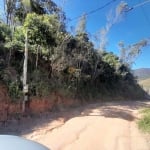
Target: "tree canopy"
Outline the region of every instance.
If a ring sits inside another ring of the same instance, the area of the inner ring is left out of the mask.
[[[132,61],[135,55],[139,53],[141,48],[147,44],[145,40],[126,48],[123,42],[119,44],[121,51],[121,56],[120,58],[112,53],[106,51],[100,52],[95,48],[86,31],[86,15],[82,16],[77,27],[77,32],[74,36],[67,32],[65,25],[65,19],[66,17],[63,12],[52,0],[5,0],[6,22],[0,22],[0,67],[2,68],[0,72],[0,80],[4,82],[8,87],[10,95],[18,98],[22,93],[22,81],[23,63],[24,55],[25,33],[27,33],[29,54],[28,65],[28,80],[30,95],[33,96],[44,96],[56,91],[62,92],[68,96],[83,98],[95,98],[103,95],[107,96],[111,94],[115,96],[119,93],[126,96],[130,94],[135,96],[133,91],[131,89],[137,88],[136,89],[140,90],[140,88],[136,82],[134,77],[131,72],[128,64],[127,66],[128,60]],[[124,89],[130,89],[126,93]],[[141,96],[141,93],[140,93],[136,95]],[[128,84],[132,82],[132,86]],[[117,91],[119,86],[119,92]]]

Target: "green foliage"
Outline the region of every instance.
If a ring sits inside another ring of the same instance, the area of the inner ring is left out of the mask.
[[[138,125],[140,129],[144,132],[146,132],[150,133],[150,109],[148,108],[146,108],[141,111],[142,115],[142,118],[138,121]]]
[[[64,12],[51,0],[32,0],[4,0],[5,6],[6,20],[8,25],[13,25],[18,23],[17,19],[22,24],[24,21],[28,13],[35,13],[39,15],[48,14],[53,14],[57,15],[63,26],[65,18]]]
[[[8,89],[9,95],[12,99],[13,101],[18,99],[22,97],[20,96],[23,96],[22,89],[18,86],[20,86],[20,83],[17,81],[12,81],[14,82],[10,82],[8,85]]]
[[[102,55],[102,57],[103,61],[107,63],[112,67],[117,69],[117,67],[121,64],[118,57],[111,52],[109,53],[104,52]]]
[[[60,24],[56,16],[54,15],[44,15],[40,16],[34,13],[30,13],[32,14],[28,14],[25,20],[24,25],[24,30],[26,30],[28,31],[28,35],[29,43],[32,45],[37,44],[35,45],[40,45],[44,47],[47,47],[54,46],[56,42],[55,42],[57,31],[59,30]]]
[[[8,26],[5,24],[0,22],[0,42],[4,42],[9,41],[7,40],[11,38],[11,31],[9,27],[10,26]]]
[[[23,69],[25,35],[27,32],[28,51],[28,76],[29,92],[30,96],[46,96],[53,92],[58,92],[64,94],[64,96],[68,96],[83,99],[96,99],[104,97],[109,97],[118,95],[122,95],[125,97],[139,97],[144,93],[140,93],[140,89],[137,85],[128,65],[112,53],[106,52],[100,52],[95,49],[93,44],[90,40],[88,35],[86,32],[86,16],[84,15],[79,22],[77,29],[77,34],[74,36],[66,32],[64,21],[65,17],[63,13],[54,2],[50,1],[19,0],[17,1],[13,1],[13,7],[10,12],[7,12],[8,22],[14,22],[15,28],[10,24],[10,27],[0,22],[0,52],[2,59],[0,56],[0,79],[4,81],[8,87],[10,96],[13,98],[19,98],[21,95],[22,85],[21,81]],[[131,49],[136,53],[127,52],[132,58],[137,52],[136,50],[146,45],[146,43],[142,42],[139,44],[134,44]],[[125,50],[127,50],[123,43],[119,45]],[[133,94],[138,90],[139,95]],[[20,24],[17,20],[18,18],[21,23]],[[12,6],[10,3],[8,6]]]
[[[16,51],[23,51],[24,47],[24,36],[22,27],[17,27],[13,33],[13,37],[12,34],[12,32],[10,28],[10,27],[3,23],[1,24],[0,25],[0,44],[2,45],[1,52],[2,54],[3,52],[3,57],[6,57],[7,54],[7,57],[8,58],[2,58],[7,60],[6,61],[9,59],[8,56],[9,56],[11,60],[11,54],[12,56],[15,52]],[[9,55],[8,53],[9,50]]]
[[[48,76],[47,73],[45,73],[40,70],[36,70],[32,72],[31,72],[29,80],[30,81],[30,85],[29,89],[31,97],[32,96],[40,96],[38,97],[46,96],[50,94],[50,87],[51,87],[48,80]]]
[[[0,81],[1,81],[6,84],[6,85],[8,88],[8,93],[9,95],[12,99],[14,101],[20,98],[21,98],[22,94],[22,87],[21,82],[17,73],[15,69],[15,68],[10,67],[8,68],[4,65],[0,71]]]

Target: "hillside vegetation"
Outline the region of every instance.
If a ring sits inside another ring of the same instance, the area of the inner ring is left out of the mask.
[[[105,50],[100,51],[95,48],[92,42],[91,42],[85,29],[85,21],[84,17],[80,20],[78,29],[75,35],[70,34],[66,30],[65,20],[66,16],[56,4],[51,1],[47,4],[40,3],[40,1],[30,1],[31,5],[27,4],[27,1],[17,1],[13,7],[7,7],[6,15],[7,21],[0,21],[0,81],[7,86],[9,95],[11,96],[12,100],[16,101],[23,97],[23,86],[22,82],[23,77],[24,49],[24,45],[28,46],[28,65],[27,80],[29,87],[29,95],[32,96],[42,97],[50,95],[52,93],[59,93],[64,96],[73,98],[90,100],[116,97],[131,98],[142,98],[145,94],[140,88],[130,70],[130,67],[124,63],[114,54]]]

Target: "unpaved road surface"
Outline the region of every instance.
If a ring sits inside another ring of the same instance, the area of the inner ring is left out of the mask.
[[[139,115],[138,110],[143,107],[150,107],[150,102],[140,102],[136,101],[136,102],[129,101],[127,102],[113,102],[103,103],[91,104],[86,106],[81,109],[76,108],[68,112],[68,115],[74,114],[78,114],[71,117],[65,122],[63,123],[63,119],[57,122],[51,122],[49,125],[38,132],[38,131],[25,135],[28,138],[40,142],[48,147],[52,150],[150,150],[149,144],[146,138],[138,129],[136,124],[136,120],[138,120]],[[57,124],[57,128],[52,128],[53,124]],[[67,116],[67,111],[66,114]]]
[[[66,111],[62,111],[60,116],[58,116],[54,119],[48,117],[43,118],[41,117],[37,119],[37,124],[43,121],[43,124],[37,125],[32,126],[32,129],[24,126],[22,126],[20,134],[24,137],[38,142],[45,145],[52,150],[150,150],[149,138],[138,130],[136,122],[140,116],[138,112],[140,108],[145,107],[150,107],[150,102],[146,101],[138,102],[140,101],[128,101],[124,102],[120,101],[121,102],[112,102],[91,104],[80,107],[70,109]],[[31,124],[35,121],[31,119],[29,122],[25,122],[25,124],[32,122]]]

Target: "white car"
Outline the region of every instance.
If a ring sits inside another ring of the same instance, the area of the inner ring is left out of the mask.
[[[36,142],[29,140],[27,140],[27,139],[16,136],[8,135],[0,135],[0,150],[49,150],[48,148]]]

